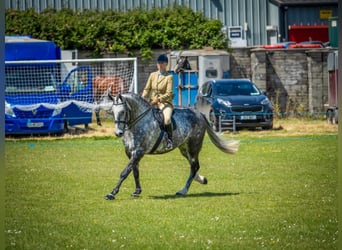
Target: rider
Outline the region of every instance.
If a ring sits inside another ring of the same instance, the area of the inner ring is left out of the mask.
[[[173,148],[172,135],[172,131],[171,116],[173,111],[173,107],[172,100],[174,95],[173,92],[173,76],[169,74],[166,70],[168,63],[168,57],[164,54],[160,54],[157,59],[157,65],[158,71],[152,72],[149,76],[142,94],[142,97],[146,99],[153,105],[159,108],[163,112],[164,116],[164,123],[168,138],[167,143],[168,148]]]

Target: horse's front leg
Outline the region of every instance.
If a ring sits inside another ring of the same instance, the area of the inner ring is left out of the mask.
[[[100,109],[96,109],[95,112],[96,121],[98,126],[102,126],[100,114]]]
[[[94,111],[96,119],[97,125],[102,126],[100,116],[100,108],[96,108]],[[94,99],[96,104],[99,104],[100,100],[101,102],[99,95],[98,97],[99,93],[98,95],[97,90],[93,90],[97,92],[94,93]]]
[[[130,156],[130,160],[128,164],[122,172],[121,171],[120,178],[117,184],[114,188],[111,193],[107,194],[104,199],[111,200],[115,199],[115,195],[118,193],[122,183],[126,179],[133,169],[133,170],[135,174],[134,175],[136,182],[136,193],[139,187],[139,189],[141,193],[141,189],[139,179],[139,175],[138,166],[139,162],[143,155],[143,152],[140,150],[134,150]],[[137,181],[136,177],[137,175],[138,179]],[[138,186],[137,184],[138,182]]]
[[[134,193],[133,192],[132,197],[136,198],[139,197],[142,191],[140,183],[139,172],[139,164],[137,164],[133,166],[133,173],[135,181],[136,189]]]

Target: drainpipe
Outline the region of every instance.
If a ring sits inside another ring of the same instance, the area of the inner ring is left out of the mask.
[[[285,41],[288,41],[289,36],[288,33],[288,29],[289,31],[288,26],[288,6],[284,6],[284,27],[285,37]]]

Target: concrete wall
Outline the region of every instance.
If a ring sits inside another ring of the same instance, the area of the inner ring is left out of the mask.
[[[319,115],[325,112],[324,104],[328,103],[328,80],[327,57],[331,49],[286,49],[268,50],[260,48],[245,48],[243,49],[233,50],[231,59],[232,65],[232,78],[247,77],[257,84],[261,90],[267,91],[268,95],[281,113],[297,113],[308,112],[312,114]],[[240,50],[249,50],[249,52],[243,52]],[[233,70],[233,65],[238,68]],[[250,53],[249,61],[247,60]]]

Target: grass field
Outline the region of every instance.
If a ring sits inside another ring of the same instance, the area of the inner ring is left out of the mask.
[[[135,189],[132,175],[124,183],[115,201],[106,201],[103,196],[111,191],[127,161],[121,141],[107,135],[97,136],[66,136],[62,138],[34,138],[6,139],[5,146],[6,180],[5,225],[6,249],[337,249],[337,173],[337,130],[321,121],[293,121],[279,121],[274,131],[242,131],[235,135],[227,133],[221,136],[242,140],[239,151],[236,155],[227,155],[219,151],[206,137],[200,157],[201,165],[200,173],[208,178],[208,185],[194,183],[186,197],[176,197],[174,193],[183,187],[189,172],[186,160],[176,150],[168,154],[156,156],[145,156],[140,164],[143,193],[139,199],[133,199],[129,196]],[[103,135],[112,130],[101,127]]]

